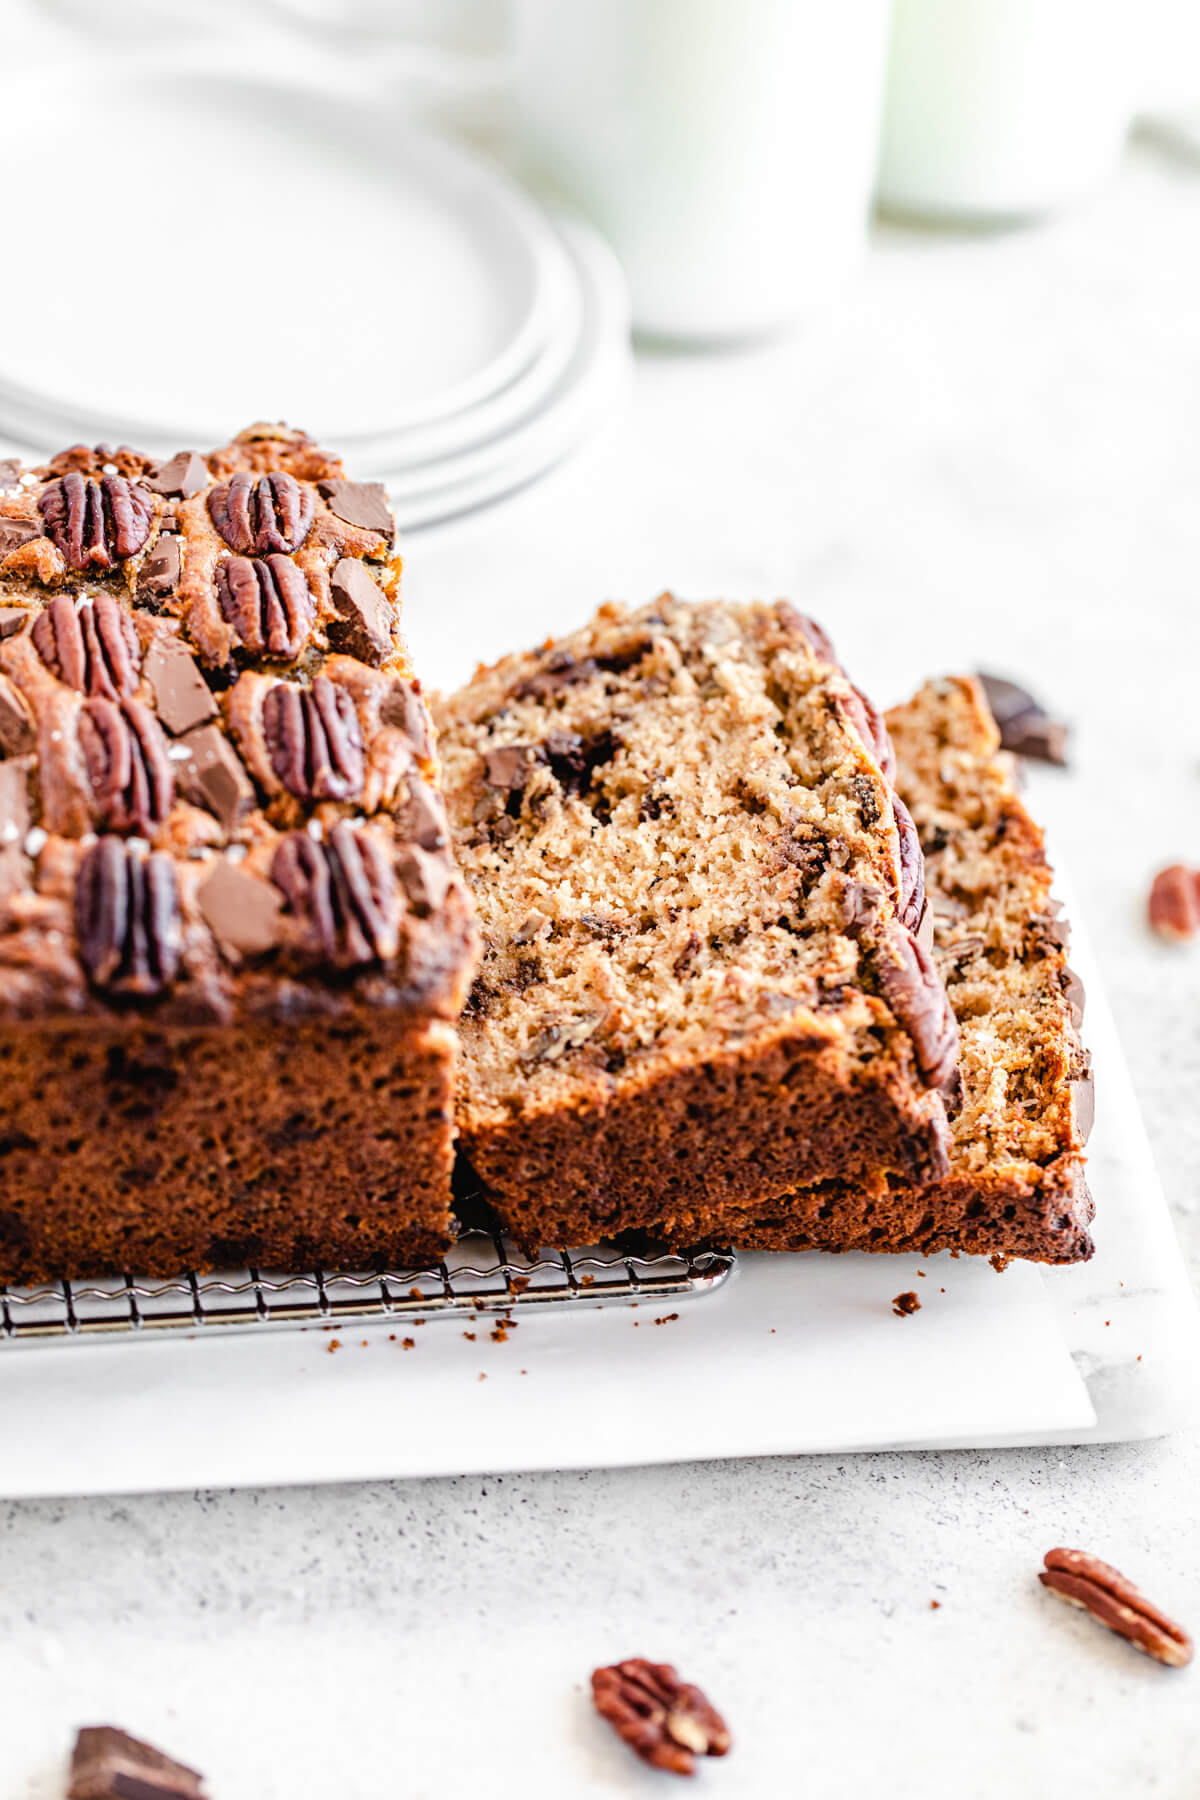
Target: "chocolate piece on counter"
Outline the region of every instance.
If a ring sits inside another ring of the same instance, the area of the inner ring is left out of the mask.
[[[345,480],[330,479],[318,481],[318,490],[334,514],[348,524],[381,534],[390,540],[394,533],[394,523],[388,504],[386,487],[381,483],[368,483]]]
[[[19,607],[0,607],[0,641],[14,635],[21,630],[26,621],[32,616],[29,611]]]
[[[156,641],[147,653],[144,672],[153,689],[158,717],[174,736],[183,736],[217,715],[217,705],[200,672],[195,659],[184,643],[177,638],[167,637]]]
[[[181,575],[181,555],[180,540],[177,535],[166,533],[158,538],[143,562],[137,579],[137,596],[139,600],[150,602],[167,598],[175,594]]]
[[[0,490],[14,487],[18,484],[21,470],[21,465],[19,461],[14,459],[0,459]]]
[[[206,921],[222,948],[239,956],[264,954],[279,943],[282,898],[270,884],[222,858],[197,893],[197,902]]]
[[[41,528],[34,520],[0,517],[0,561],[25,544],[43,535]]]
[[[408,846],[399,852],[396,859],[396,872],[414,910],[423,915],[438,911],[450,886],[451,870],[447,861],[416,846]]]
[[[978,677],[999,730],[1002,747],[1016,754],[1064,767],[1067,762],[1068,729],[1065,724],[1052,718],[1031,694],[1013,682],[981,672]]]
[[[188,750],[187,758],[172,759],[177,787],[188,800],[210,812],[228,834],[233,832],[246,812],[253,807],[256,797],[254,786],[230,741],[217,726],[208,725],[195,730],[172,747],[173,751]]]
[[[146,481],[146,485],[162,497],[187,499],[206,489],[209,479],[207,466],[196,452],[180,452],[160,465]]]
[[[200,1773],[113,1726],[81,1728],[73,1750],[67,1800],[204,1800],[203,1778]]]
[[[339,617],[328,622],[328,637],[332,648],[373,666],[381,664],[392,652],[394,614],[391,605],[365,565],[356,559],[346,558],[338,562],[332,574],[330,585],[331,597]]]
[[[36,739],[34,718],[31,709],[20,692],[7,677],[0,675],[0,757],[9,757],[22,754],[34,748]]]

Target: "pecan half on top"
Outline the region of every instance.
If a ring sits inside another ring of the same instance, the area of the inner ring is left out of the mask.
[[[108,834],[100,837],[81,859],[76,876],[74,906],[80,958],[94,985],[115,991],[141,995],[154,995],[171,981],[178,967],[181,937],[177,882],[173,860],[163,852],[148,853]]]
[[[1084,1551],[1055,1548],[1047,1553],[1038,1580],[1060,1598],[1084,1610],[1150,1657],[1168,1666],[1181,1667],[1192,1661],[1193,1645],[1188,1633],[1147,1600],[1138,1589],[1113,1567]]]
[[[241,555],[290,554],[300,547],[309,532],[315,511],[312,490],[301,487],[292,475],[281,472],[258,475],[241,470],[208,493],[208,508],[213,524],[230,549]]]
[[[726,1725],[699,1688],[681,1681],[674,1667],[636,1658],[593,1671],[592,1684],[594,1706],[635,1753],[652,1766],[686,1776],[694,1775],[696,1755],[726,1755],[733,1741]]]
[[[72,570],[84,571],[92,567],[110,569],[115,561],[134,557],[147,542],[154,513],[154,500],[146,489],[120,475],[86,476],[75,470],[50,483],[40,492],[38,503],[46,531]]]
[[[274,854],[270,876],[283,895],[289,910],[301,923],[310,952],[342,967],[392,959],[398,948],[396,881],[388,854],[372,833],[338,820],[323,843],[316,841],[305,831],[293,831],[283,838]]]
[[[232,556],[219,563],[216,575],[216,595],[221,614],[244,646],[255,654],[294,659],[306,643],[315,617],[315,607],[307,581],[301,569],[285,555],[276,553],[263,558]]]
[[[262,709],[263,727],[272,767],[283,788],[301,800],[346,800],[360,795],[365,777],[364,749],[356,711],[350,694],[323,675],[317,677],[307,690],[284,682],[276,683],[265,695]]]
[[[72,597],[59,594],[33,624],[30,638],[43,663],[59,680],[81,693],[115,701],[134,693],[141,667],[141,646],[132,620],[113,595],[105,594],[77,607]]]
[[[129,698],[118,704],[100,697],[85,702],[79,717],[79,737],[97,816],[104,825],[116,831],[136,831],[148,837],[166,820],[174,798],[174,783],[166,739],[157,719],[142,703]]]

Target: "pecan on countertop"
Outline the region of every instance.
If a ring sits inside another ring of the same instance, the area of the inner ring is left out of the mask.
[[[694,1775],[696,1755],[722,1756],[728,1752],[732,1740],[727,1726],[698,1687],[682,1682],[673,1666],[656,1664],[636,1657],[592,1672],[592,1685],[595,1708],[639,1757],[654,1767],[687,1776]]]
[[[1047,1551],[1038,1579],[1061,1599],[1088,1612],[1110,1630],[1126,1639],[1136,1648],[1166,1666],[1183,1667],[1192,1660],[1193,1648],[1189,1634],[1152,1604],[1116,1569],[1087,1552],[1057,1548]]]

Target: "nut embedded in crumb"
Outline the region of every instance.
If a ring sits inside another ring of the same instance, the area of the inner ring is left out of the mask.
[[[892,1300],[892,1309],[895,1314],[902,1317],[912,1315],[921,1308],[921,1303],[916,1293],[910,1290],[899,1294]]]
[[[1161,869],[1154,878],[1148,901],[1148,919],[1151,927],[1159,936],[1179,943],[1195,937],[1200,927],[1200,872],[1177,864]]]
[[[1188,1633],[1149,1602],[1138,1589],[1114,1568],[1087,1552],[1057,1548],[1046,1553],[1043,1570],[1039,1572],[1039,1581],[1064,1601],[1088,1612],[1113,1632],[1127,1639],[1136,1648],[1166,1666],[1183,1667],[1193,1659],[1193,1643]]]

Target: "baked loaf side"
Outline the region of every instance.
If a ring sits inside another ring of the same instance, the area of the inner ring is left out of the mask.
[[[127,1269],[152,1275],[229,1261],[354,1264],[367,1256],[425,1256],[442,1248],[448,1231],[456,1018],[470,981],[476,947],[469,898],[452,864],[430,719],[399,631],[393,525],[382,488],[348,480],[340,462],[299,432],[259,425],[208,457],[186,452],[162,464],[128,449],[77,447],[32,470],[0,464],[0,1054],[5,1096],[4,1184],[0,1196],[0,1278],[17,1281]]]
[[[479,910],[485,956],[464,1017],[459,1127],[472,1168],[506,1226],[525,1243],[566,1243],[655,1224],[671,1236],[720,1234],[726,1204],[768,1198],[795,1182],[886,1172],[919,1186],[946,1173],[948,1135],[942,1090],[955,1091],[955,1031],[943,988],[917,939],[925,909],[919,842],[890,782],[891,753],[881,719],[842,673],[822,632],[785,605],[684,604],[667,596],[637,613],[606,606],[585,630],[482,670],[437,712],[455,846]]]
[[[950,1169],[944,1180],[920,1190],[902,1183],[838,1184],[788,1195],[776,1206],[731,1213],[728,1236],[742,1247],[770,1249],[956,1250],[1059,1264],[1085,1260],[1093,1253],[1083,1151],[1092,1116],[1091,1062],[1080,1044],[1083,991],[1066,960],[1069,931],[1051,894],[1052,877],[1042,837],[1015,790],[1012,760],[998,749],[998,734],[976,681],[953,678],[929,683],[912,701],[887,714],[898,761],[898,785],[920,830],[935,928],[935,954],[959,1022],[963,1100],[953,1119]]]

